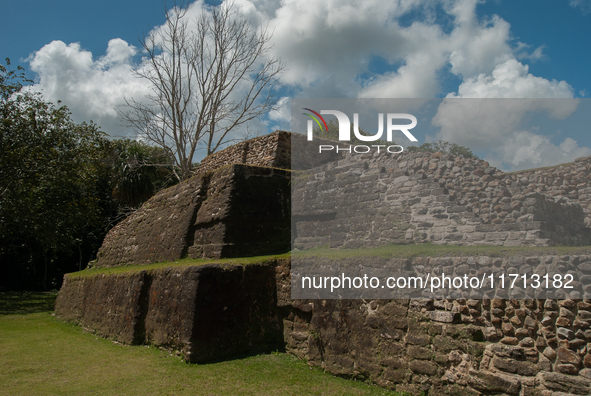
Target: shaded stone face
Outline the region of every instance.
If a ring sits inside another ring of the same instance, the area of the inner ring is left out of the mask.
[[[137,334],[142,326],[142,303],[146,298],[145,289],[147,285],[146,271],[108,276],[103,276],[72,278],[66,275],[56,301],[56,313],[65,319],[85,326],[103,337],[112,338],[127,344],[136,344],[141,342]]]
[[[197,211],[193,228],[193,241],[189,244],[188,253],[190,258],[213,257],[238,257],[288,252],[290,246],[289,193],[290,172],[276,169],[237,165],[221,169],[212,174],[208,187],[207,198]]]
[[[129,344],[139,344],[148,343],[180,351],[188,362],[206,362],[258,351],[270,351],[282,348],[283,338],[277,307],[275,280],[277,261],[261,261],[260,263],[248,265],[212,265],[162,268],[150,271],[140,271],[110,276],[66,277],[56,302],[56,313],[60,318],[77,323],[95,331],[99,335]]]
[[[241,165],[231,165],[190,179],[180,184],[159,192],[134,213],[111,230],[99,250],[96,267],[105,267],[134,264],[147,264],[162,261],[171,261],[186,257],[203,258],[240,257],[288,252],[290,244],[290,197],[289,190],[290,172],[278,169]]]

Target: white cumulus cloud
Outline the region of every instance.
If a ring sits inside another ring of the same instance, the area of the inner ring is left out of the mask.
[[[450,99],[442,102],[432,123],[441,128],[435,139],[447,140],[470,147],[474,150],[489,150],[488,159],[496,166],[510,170],[540,167],[569,161],[579,156],[591,154],[591,149],[579,146],[575,140],[568,138],[558,145],[553,144],[549,138],[536,132],[535,128],[531,130],[522,130],[525,119],[533,114],[545,114],[551,118],[564,119],[573,113],[579,105],[579,99],[574,99],[572,87],[564,81],[549,80],[534,76],[528,72],[528,67],[515,59],[509,59],[495,67],[491,74],[482,73],[476,77],[465,80],[458,88],[458,93],[451,93],[446,97]]]
[[[45,99],[54,102],[60,100],[69,107],[76,122],[92,120],[101,126],[102,130],[112,135],[120,135],[130,133],[120,126],[117,117],[117,108],[124,103],[124,97],[141,96],[148,92],[149,88],[145,81],[133,77],[131,60],[138,50],[120,38],[109,40],[106,55],[93,60],[93,55],[88,51],[82,49],[79,43],[66,44],[61,41],[54,41],[46,45],[34,54],[30,60],[31,70],[37,73],[37,82],[31,89],[41,91]]]
[[[507,61],[497,64],[491,74],[480,73],[477,77],[469,78],[460,85],[458,90],[458,94],[449,94],[448,97],[478,98],[573,98],[573,89],[567,82],[563,81],[549,80],[539,77],[533,75],[528,72],[528,66],[521,63],[515,59],[508,59]]]

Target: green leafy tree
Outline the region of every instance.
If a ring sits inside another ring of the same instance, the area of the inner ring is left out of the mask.
[[[105,140],[103,135],[93,123],[74,124],[66,106],[57,107],[44,101],[40,94],[23,91],[23,83],[27,82],[20,66],[16,71],[7,69],[11,63],[7,59],[7,66],[0,66],[0,88],[1,92],[0,111],[2,118],[0,126],[0,259],[3,272],[27,278],[27,282],[47,289],[51,284],[51,273],[60,267],[59,258],[71,254],[76,248],[88,243],[89,232],[103,227],[102,221],[104,217],[97,192],[97,184],[99,180],[99,156]]]
[[[160,190],[176,183],[177,181],[172,170],[173,164],[166,151],[162,148],[149,145],[144,142],[125,139],[109,141],[108,163],[112,174],[112,196],[120,207],[129,208],[136,208]]]
[[[81,269],[89,260],[93,259],[109,228],[144,202],[159,190],[175,183],[170,157],[164,149],[129,140],[108,140],[93,122],[77,124],[72,121],[70,111],[64,106],[55,106],[44,101],[40,94],[30,92],[23,88],[28,82],[21,67],[11,71],[8,58],[5,66],[0,64],[0,112],[2,119],[0,126],[0,290],[4,287],[32,289],[58,287],[63,273]]]
[[[431,153],[440,152],[444,154],[449,154],[453,156],[462,156],[466,158],[479,158],[467,147],[445,141],[440,140],[440,141],[432,143],[425,143],[420,146],[410,146],[405,149],[411,152],[427,152]]]

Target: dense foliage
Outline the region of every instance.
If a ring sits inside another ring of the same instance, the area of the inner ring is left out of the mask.
[[[121,213],[132,210],[151,196],[160,188],[169,184],[167,172],[170,162],[159,150],[141,143],[129,141],[111,141],[92,123],[75,124],[66,106],[57,107],[43,100],[40,94],[26,91],[22,84],[27,82],[21,69],[9,70],[10,63],[7,59],[7,67],[0,65],[0,112],[2,119],[0,126],[0,288],[46,289],[60,287],[62,273],[80,269],[94,256],[106,233]]]
[[[144,142],[124,139],[109,141],[105,159],[107,165],[111,173],[112,196],[120,210],[124,212],[138,207],[158,191],[172,185],[177,182],[172,171],[172,162],[166,151],[159,147],[151,146]]]

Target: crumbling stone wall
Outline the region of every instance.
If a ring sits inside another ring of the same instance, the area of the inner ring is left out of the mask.
[[[516,172],[505,175],[510,182],[510,189],[513,191],[520,191],[523,195],[534,191],[538,192],[559,198],[563,197],[581,205],[585,214],[585,225],[591,226],[591,157],[580,157],[573,162],[555,166]]]
[[[290,219],[289,202],[289,171],[244,165],[230,165],[205,174],[199,175],[168,189],[161,191],[149,200],[139,209],[112,229],[107,235],[99,251],[95,266],[100,267],[135,264],[145,264],[163,261],[172,261],[188,256],[192,258],[209,257],[235,257],[287,252],[289,248]]]
[[[83,325],[104,337],[113,338],[123,343],[132,344],[139,342],[138,335],[141,326],[140,322],[142,302],[146,297],[144,292],[146,285],[146,276],[145,272],[128,273],[90,277],[73,277],[66,274],[56,302],[56,314],[64,313],[64,319]]]
[[[130,272],[117,275],[100,275],[81,277],[66,275],[56,301],[56,314],[61,318],[81,325],[103,336],[128,344],[140,344],[147,343],[179,351],[187,361],[196,363],[217,360],[245,353],[275,350],[282,347],[281,319],[277,316],[275,282],[275,269],[277,261],[262,261],[258,263],[245,265],[210,265],[162,268],[149,271]]]
[[[382,386],[413,394],[446,395],[556,395],[560,394],[587,395],[591,390],[591,329],[591,301],[578,299],[472,299],[458,298],[445,300],[425,299],[294,300],[290,298],[291,275],[289,259],[272,259],[249,265],[211,265],[163,268],[154,270],[82,277],[66,276],[56,302],[56,314],[60,317],[80,324],[100,335],[133,344],[149,343],[181,352],[185,359],[192,362],[205,362],[248,352],[276,350],[284,345],[288,352],[337,375],[371,381]],[[591,257],[578,255],[511,258],[513,265],[534,265],[541,261],[575,263],[591,274]],[[418,258],[412,260],[432,260],[441,265],[454,265],[445,258]],[[461,257],[464,262],[483,261],[483,257]]]
[[[326,153],[319,156],[304,147],[308,143],[305,136],[279,131],[272,134],[241,143],[208,157],[196,177],[159,193],[138,211],[110,231],[99,253],[98,265],[115,265],[173,260],[183,257],[214,257],[259,254],[287,251],[286,224],[271,224],[288,212],[289,194],[277,184],[252,188],[251,220],[241,217],[237,197],[244,201],[244,195],[229,192],[226,185],[249,189],[256,178],[243,174],[243,184],[235,182],[237,175],[228,175],[239,168],[232,166],[230,171],[205,171],[235,162],[247,162],[288,168],[292,154],[299,158],[291,162],[302,168],[310,168],[322,163],[326,164],[298,177],[294,186],[304,186],[294,191],[294,218],[297,222],[295,246],[301,248],[323,245],[351,247],[397,243],[433,242],[437,244],[550,245],[556,244],[577,245],[590,244],[591,237],[584,221],[585,211],[577,202],[587,205],[591,199],[587,192],[591,157],[558,167],[508,175],[490,166],[486,161],[436,154],[415,153],[396,155],[349,155]],[[264,211],[255,209],[257,199],[265,207],[272,208],[264,221],[252,221],[263,218]],[[269,177],[259,174],[269,180],[279,177],[281,171],[274,169]],[[305,148],[291,153],[291,143]],[[365,222],[365,215],[373,216],[372,224]],[[539,193],[551,190],[554,196]],[[265,195],[266,190],[276,191]]]
[[[244,164],[285,169],[309,169],[343,158],[339,153],[326,153],[322,156],[318,156],[313,148],[320,144],[335,143],[325,139],[314,138],[314,144],[307,141],[307,137],[301,134],[294,134],[284,131],[276,131],[269,134],[238,143],[204,158],[195,173],[202,174],[232,164]]]
[[[207,196],[208,181],[210,177],[204,175],[199,177],[195,177],[158,193],[132,214],[112,228],[106,236],[98,253],[95,265],[100,267],[135,264],[145,264],[162,261],[172,261],[183,257],[186,251],[190,236],[190,231],[194,221],[194,213],[200,206]]]
[[[578,299],[534,299],[528,300],[506,299],[404,299],[388,300],[368,299],[346,300],[290,300],[286,293],[290,270],[284,264],[277,269],[278,303],[284,311],[284,336],[287,351],[336,375],[371,381],[380,385],[413,394],[445,395],[588,395],[591,391],[591,333],[589,322],[591,318],[591,301]],[[589,256],[533,256],[508,259],[516,266],[546,261],[572,263],[588,264]],[[442,265],[455,265],[446,258],[418,258],[416,260],[436,260]],[[483,257],[465,257],[457,259],[467,262],[482,261]]]
[[[344,159],[295,175],[292,191],[293,219],[296,223],[295,248],[306,248],[325,245],[350,248],[401,243],[431,242],[437,244],[473,245],[477,244],[510,246],[527,245],[547,246],[556,244],[575,245],[587,245],[591,241],[589,231],[584,222],[584,213],[581,206],[563,197],[553,197],[532,191],[518,189],[507,175],[481,160],[450,156],[439,153],[414,153],[399,155],[379,154],[347,154]]]
[[[560,272],[576,275],[577,291],[552,298],[511,299],[497,294],[480,299],[459,295],[452,299],[342,300],[292,300],[290,261],[284,260],[252,266],[226,266],[178,267],[108,276],[66,277],[55,306],[58,315],[107,336],[132,345],[145,342],[181,351],[189,362],[209,361],[259,349],[273,350],[284,342],[289,352],[335,374],[362,379],[415,394],[538,395],[590,394],[591,388],[591,301],[585,299],[591,274],[590,256],[513,257],[504,261],[486,257],[416,258],[409,267],[439,268],[451,274],[473,273],[475,263],[497,268],[535,269],[548,264]],[[304,248],[326,244],[336,247],[353,247],[381,244],[430,241],[434,243],[514,245],[588,244],[590,157],[552,168],[505,174],[484,161],[421,153],[392,156],[388,161],[367,155],[318,157],[303,150],[300,169],[315,169],[296,178],[296,246]],[[204,161],[197,177],[162,192],[110,232],[99,254],[98,266],[141,264],[184,257],[265,254],[282,245],[289,217],[289,173],[276,169],[230,164],[242,162],[288,169],[290,152],[287,133],[279,132],[247,145],[237,145]],[[372,229],[364,228],[360,204],[371,206]],[[334,209],[334,201],[346,203],[348,223]],[[260,209],[269,207],[275,215],[268,215]]]
[[[276,131],[270,134],[262,136],[238,143],[208,156],[201,163],[196,172],[198,174],[203,174],[231,164],[245,164],[257,166],[274,167],[285,169],[290,169],[291,155],[291,141],[289,132],[281,131]]]

